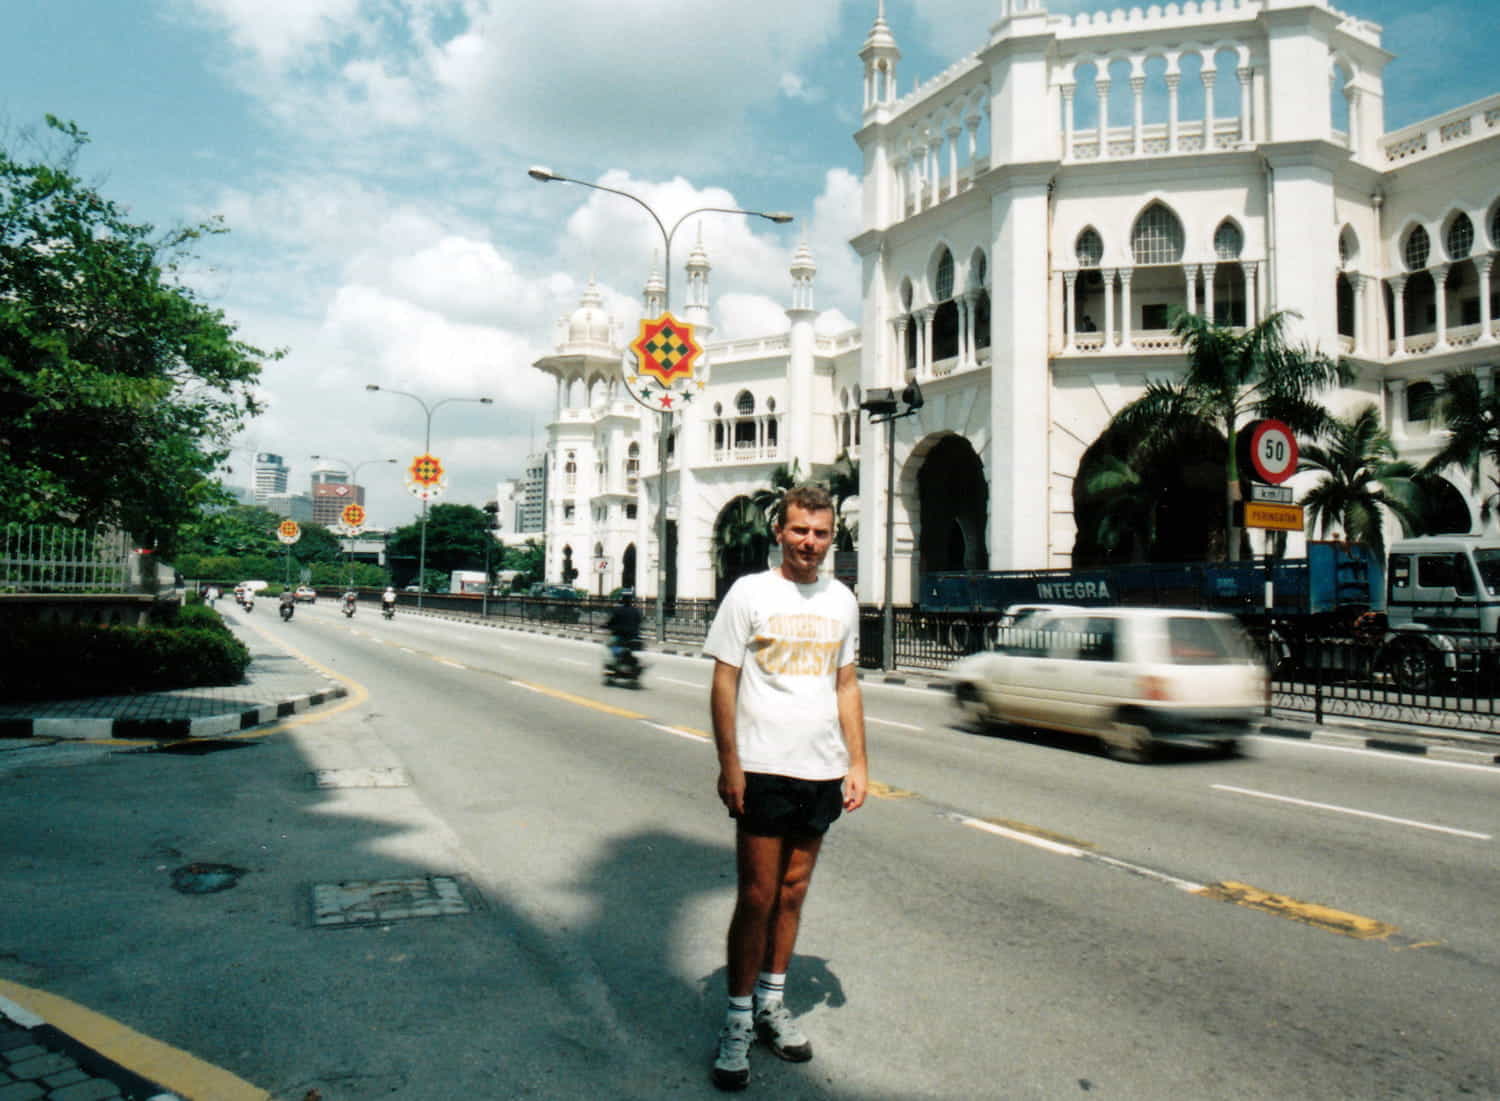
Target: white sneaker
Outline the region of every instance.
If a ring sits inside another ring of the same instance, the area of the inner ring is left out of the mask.
[[[749,1081],[749,1067],[748,1052],[754,1037],[754,1027],[747,1018],[743,1023],[733,1021],[725,1024],[719,1035],[717,1056],[712,1067],[712,1079],[715,1086],[722,1090],[737,1091],[745,1088]]]
[[[812,1059],[812,1046],[790,1015],[783,1002],[778,1000],[765,1004],[754,1015],[755,1027],[760,1038],[775,1055],[789,1062],[804,1062]]]

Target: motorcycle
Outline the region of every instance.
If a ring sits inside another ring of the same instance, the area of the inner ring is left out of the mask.
[[[295,606],[293,603],[282,603],[279,609],[281,617],[284,622],[289,622],[293,617]]]
[[[344,600],[341,610],[346,617],[352,618],[355,613],[356,607],[356,600],[349,598]]]
[[[635,688],[640,686],[643,667],[635,652],[640,648],[639,640],[614,639],[608,645],[607,651],[608,657],[603,670],[603,682],[605,686],[618,685]]]
[[[383,617],[388,620],[393,619],[395,608],[394,603],[384,603],[382,610]]]
[[[252,597],[247,594],[242,603],[243,610],[248,613],[253,611],[254,602]]]

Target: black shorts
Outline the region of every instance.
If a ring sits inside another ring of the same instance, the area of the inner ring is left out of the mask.
[[[821,837],[842,812],[842,780],[807,780],[771,774],[747,773],[744,812],[739,819],[739,827],[746,832],[758,836],[781,837]]]

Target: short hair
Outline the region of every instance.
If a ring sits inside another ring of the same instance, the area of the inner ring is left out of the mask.
[[[776,520],[776,527],[784,526],[789,507],[796,506],[810,512],[825,510],[834,511],[834,502],[828,490],[822,486],[814,484],[800,484],[786,491],[779,503]]]

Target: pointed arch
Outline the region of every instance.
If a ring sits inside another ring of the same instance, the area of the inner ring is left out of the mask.
[[[1162,199],[1154,199],[1144,207],[1132,225],[1130,245],[1133,262],[1138,266],[1177,264],[1182,260],[1185,239],[1183,225],[1177,214]]]

